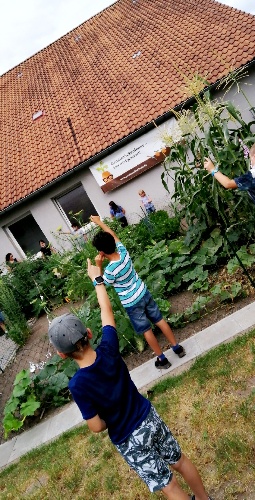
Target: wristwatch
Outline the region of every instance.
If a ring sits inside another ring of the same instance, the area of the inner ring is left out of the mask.
[[[95,286],[104,284],[104,280],[102,276],[99,276],[95,278],[93,282],[94,287]]]

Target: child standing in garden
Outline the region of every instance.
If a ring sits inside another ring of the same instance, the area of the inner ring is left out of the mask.
[[[119,297],[121,302],[127,313],[135,331],[139,335],[143,335],[150,346],[157,356],[155,363],[156,368],[161,369],[166,369],[170,367],[170,363],[162,351],[151,327],[151,323],[155,324],[161,331],[170,343],[175,354],[182,358],[186,353],[182,346],[178,344],[170,327],[163,317],[156,303],[153,299],[145,284],[138,276],[133,266],[132,261],[126,249],[117,236],[98,216],[91,216],[91,221],[98,225],[103,231],[98,232],[94,237],[92,243],[99,252],[97,263],[100,268],[100,274],[102,274],[102,263],[105,258],[110,261],[104,271],[104,282],[109,285],[113,285]]]
[[[141,478],[147,485],[151,492],[162,491],[168,500],[190,500],[188,494],[183,491],[169,466],[175,471],[179,472],[195,494],[191,499],[202,500],[212,500],[206,493],[199,474],[195,466],[182,452],[178,443],[167,426],[159,416],[151,402],[139,393],[120,354],[114,317],[110,301],[105,288],[103,279],[100,275],[100,267],[92,265],[88,258],[88,275],[95,286],[99,306],[101,310],[102,330],[102,339],[100,344],[94,351],[89,342],[92,337],[92,332],[73,314],[67,314],[54,318],[49,328],[49,339],[63,359],[72,358],[77,362],[79,369],[69,383],[69,388],[90,430],[96,434],[107,429],[110,439],[127,463]]]
[[[138,193],[140,197],[140,199],[141,205],[145,208],[147,215],[156,211],[155,207],[149,195],[146,195],[145,191],[144,190],[140,190]]]
[[[219,166],[215,165],[209,158],[205,158],[204,167],[221,185],[227,189],[238,189],[243,191],[247,191],[253,203],[255,204],[255,145],[254,143],[249,152],[250,160],[250,170],[244,174],[236,178],[232,179],[219,171]]]
[[[112,201],[110,201],[109,204],[110,210],[110,214],[111,218],[116,219],[118,220],[123,228],[129,225],[125,216],[125,209],[119,205]]]

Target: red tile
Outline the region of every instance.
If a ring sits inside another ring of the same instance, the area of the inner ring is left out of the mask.
[[[0,127],[1,147],[0,172],[2,189],[1,194],[1,209],[57,178],[81,162],[75,141],[77,141],[84,161],[162,114],[185,99],[182,74],[197,72],[208,77],[212,83],[229,71],[215,54],[219,53],[230,66],[234,60],[237,67],[253,59],[255,51],[255,17],[211,0],[180,0],[174,3],[167,0],[141,1],[134,7],[130,0],[119,1],[7,73],[0,78],[1,94],[1,120]],[[33,122],[32,115],[41,109],[45,111],[45,115]],[[68,123],[67,118],[71,118],[71,129]],[[140,50],[140,55],[133,57]],[[22,70],[22,76],[17,76]]]

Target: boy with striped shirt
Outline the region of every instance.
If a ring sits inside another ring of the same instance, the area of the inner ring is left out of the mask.
[[[92,243],[98,251],[97,264],[102,275],[102,263],[105,258],[110,260],[104,271],[103,279],[106,284],[113,285],[119,297],[121,302],[127,313],[134,329],[138,335],[144,335],[145,339],[157,356],[155,363],[156,368],[161,369],[166,369],[170,367],[170,363],[162,351],[151,327],[151,322],[159,328],[171,345],[174,352],[181,358],[186,354],[182,346],[178,344],[170,327],[163,317],[156,303],[153,299],[145,284],[137,274],[133,266],[132,261],[127,250],[113,231],[101,220],[99,216],[91,216],[91,221],[98,225],[102,230],[94,236]]]

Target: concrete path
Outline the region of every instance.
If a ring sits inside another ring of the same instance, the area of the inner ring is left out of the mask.
[[[10,362],[15,356],[18,349],[18,345],[4,334],[4,335],[0,337],[0,371],[3,371]]]
[[[130,372],[132,379],[141,392],[154,384],[164,377],[178,373],[189,368],[195,359],[219,344],[230,341],[235,337],[242,334],[253,328],[255,324],[255,302],[230,315],[213,325],[189,338],[182,343],[187,353],[185,357],[180,359],[175,355],[171,349],[166,352],[168,358],[172,365],[168,370],[159,370],[155,368],[154,363],[155,359],[150,360]],[[75,403],[71,403],[60,412],[60,413],[36,426],[30,430],[25,432],[0,446],[0,468],[5,467],[29,451],[42,445],[57,437],[66,431],[82,423],[83,421],[79,410]]]

